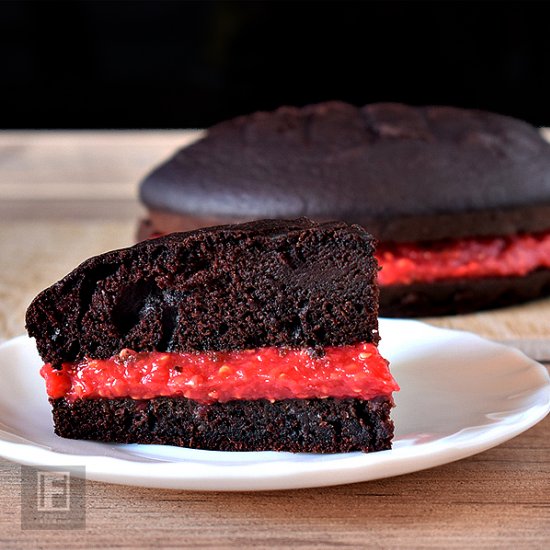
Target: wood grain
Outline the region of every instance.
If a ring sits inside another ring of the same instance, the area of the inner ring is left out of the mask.
[[[252,493],[204,493],[145,489],[87,482],[87,529],[72,531],[22,531],[20,525],[20,466],[0,459],[0,548],[167,548],[171,547],[244,548],[290,547],[307,548],[345,547],[399,548],[550,548],[550,417],[529,431],[498,447],[459,462],[401,477],[338,487],[293,491]],[[150,167],[170,154],[175,148],[200,136],[197,132],[171,131],[159,132],[0,132],[0,339],[22,333],[24,310],[34,295],[90,255],[132,243],[137,220],[142,213],[137,198],[137,183]],[[545,343],[550,341],[550,299],[519,307],[465,316],[431,319],[430,323],[473,331],[492,338]]]

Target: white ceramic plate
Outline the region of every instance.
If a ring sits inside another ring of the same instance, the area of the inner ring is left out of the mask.
[[[402,389],[395,395],[396,407],[393,413],[396,432],[393,450],[369,454],[358,453],[327,455],[312,455],[268,452],[238,453],[190,450],[166,446],[120,445],[67,440],[53,434],[51,417],[43,382],[38,373],[41,363],[32,340],[23,336],[0,345],[0,456],[23,464],[39,466],[85,466],[87,479],[151,487],[196,490],[268,490],[324,486],[364,481],[403,474],[458,460],[497,445],[521,433],[545,417],[550,409],[550,378],[545,368],[513,349],[487,341],[468,333],[438,329],[418,322],[405,320],[381,320],[381,353],[391,361],[391,369]]]

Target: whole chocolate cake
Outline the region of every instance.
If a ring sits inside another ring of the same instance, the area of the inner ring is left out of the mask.
[[[283,450],[297,452],[324,452],[373,451],[390,448],[394,428],[390,416],[392,392],[398,388],[378,350],[378,293],[373,238],[360,227],[338,222],[318,224],[306,219],[289,221],[261,221],[172,234],[89,259],[57,283],[37,296],[27,311],[27,327],[45,364],[42,370],[53,409],[55,432],[63,437],[115,442],[157,443],[218,450]]]
[[[204,138],[180,151],[145,177],[140,195],[150,214],[141,227],[140,238],[219,223],[230,223],[266,217],[288,218],[305,215],[318,220],[338,219],[363,225],[379,240],[378,258],[381,265],[381,314],[396,316],[455,313],[508,304],[541,296],[550,290],[550,147],[535,128],[522,121],[492,113],[448,107],[413,107],[400,104],[373,104],[360,108],[337,101],[299,108],[283,107],[272,113],[261,112],[227,121],[210,128]]]

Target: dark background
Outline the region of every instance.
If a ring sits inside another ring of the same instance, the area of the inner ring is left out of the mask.
[[[66,2],[34,1],[0,2],[1,128],[137,128],[204,127],[222,119],[260,109],[270,110],[282,104],[301,105],[335,98],[358,104],[380,101],[400,101],[415,104],[447,104],[492,110],[523,118],[537,125],[550,125],[550,34],[547,2],[453,1],[422,2],[272,1],[74,1]]]

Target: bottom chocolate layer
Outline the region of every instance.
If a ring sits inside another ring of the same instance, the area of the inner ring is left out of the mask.
[[[550,269],[541,269],[524,276],[518,277],[493,277],[478,279],[466,279],[450,280],[428,283],[415,283],[407,285],[384,286],[380,288],[380,305],[379,312],[381,316],[392,317],[412,317],[459,314],[517,304],[538,298],[550,294]]]
[[[122,443],[164,444],[201,449],[229,451],[262,451],[267,450],[318,453],[332,453],[358,451],[368,452],[390,449],[393,435],[393,422],[389,419],[393,401],[390,397],[379,397],[368,401],[357,399],[296,399],[271,402],[266,400],[248,401],[236,401],[206,405],[183,398],[161,397],[149,400],[134,400],[130,398],[78,400],[70,403],[64,399],[51,399],[56,434],[66,438]]]

